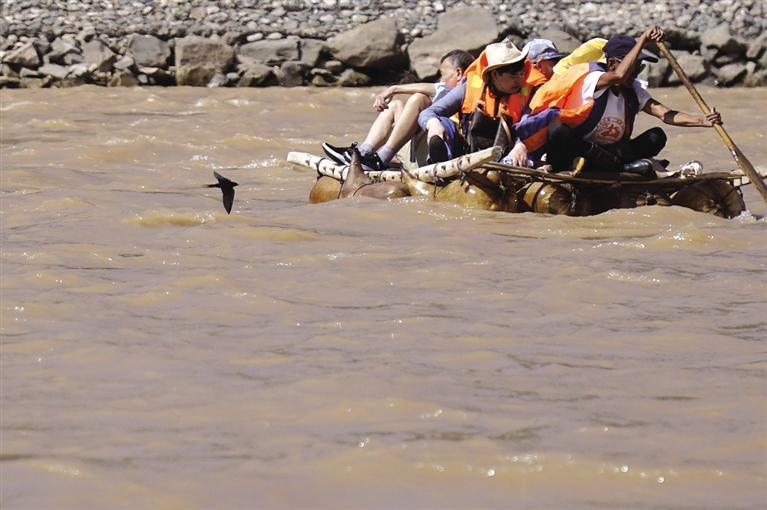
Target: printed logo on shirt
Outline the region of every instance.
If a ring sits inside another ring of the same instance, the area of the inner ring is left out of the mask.
[[[594,142],[602,145],[616,143],[622,138],[625,130],[625,121],[623,118],[611,117],[603,117],[592,132],[592,137]]]

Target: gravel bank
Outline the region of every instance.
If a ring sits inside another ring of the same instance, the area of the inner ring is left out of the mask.
[[[211,1],[199,0],[19,0],[2,3],[0,25],[0,86],[55,86],[88,83],[107,85],[168,85],[253,86],[284,85],[349,86],[428,78],[429,72],[417,66],[425,57],[428,71],[432,69],[429,51],[412,52],[414,42],[455,36],[455,46],[476,51],[484,45],[508,34],[522,41],[545,33],[566,49],[585,39],[621,32],[637,35],[645,27],[656,23],[668,30],[669,42],[697,80],[725,86],[738,85],[755,86],[767,84],[767,4],[762,0],[661,0],[649,4],[614,1],[522,0],[517,2],[440,0],[282,0],[278,1],[228,0]],[[675,84],[667,66],[660,65],[647,75],[655,86]],[[191,40],[194,47],[179,59],[179,50]],[[193,52],[199,61],[189,64]],[[475,38],[461,44],[467,34]]]

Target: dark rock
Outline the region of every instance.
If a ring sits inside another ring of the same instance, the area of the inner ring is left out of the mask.
[[[135,76],[129,72],[125,71],[121,71],[114,74],[108,83],[108,87],[134,87],[139,85],[139,83]]]
[[[240,47],[237,53],[237,58],[239,62],[244,63],[279,64],[283,62],[299,60],[300,55],[299,44],[299,40],[295,38],[271,40],[262,40],[246,44]]]
[[[159,67],[166,67],[171,55],[171,51],[169,45],[155,36],[134,34],[130,39],[127,54],[132,56],[136,64],[140,66]]]
[[[304,75],[310,67],[308,64],[300,61],[291,61],[289,62],[284,62],[280,67],[277,76],[280,85],[290,87],[304,85]]]
[[[99,71],[108,71],[112,69],[113,64],[116,60],[116,56],[112,50],[100,40],[96,39],[93,39],[83,45],[84,60],[86,63],[95,65]]]
[[[273,68],[264,64],[252,64],[245,70],[237,84],[238,87],[254,87],[263,85],[269,82],[270,79],[274,77]]]
[[[348,86],[355,87],[368,85],[370,82],[370,77],[364,73],[351,69],[345,69],[338,78],[336,84],[339,86]]]
[[[220,42],[194,36],[176,40],[175,62],[176,72],[176,80],[179,85],[206,86],[216,73],[226,72],[234,59],[234,51],[232,47]]]
[[[46,76],[43,78],[34,78],[20,79],[19,83],[20,87],[32,89],[45,88],[49,87],[54,80],[51,76]]]
[[[21,83],[19,78],[6,75],[0,75],[0,88],[19,88]]]
[[[408,53],[412,68],[419,78],[424,79],[433,77],[437,75],[440,58],[448,52],[454,49],[464,49],[477,55],[488,44],[495,41],[499,35],[498,27],[494,18],[490,12],[481,8],[462,8],[449,11],[439,16],[438,23],[438,29],[431,35],[414,41],[408,48]]]
[[[335,58],[348,65],[360,68],[382,68],[403,66],[407,60],[401,49],[403,39],[396,22],[393,18],[385,17],[334,36],[328,40],[328,47],[330,52]]]

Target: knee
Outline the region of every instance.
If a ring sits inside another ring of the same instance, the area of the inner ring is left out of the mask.
[[[565,125],[558,122],[554,122],[549,126],[548,135],[548,141],[555,143],[565,141],[571,138],[572,133],[572,129],[568,126]]]
[[[413,107],[418,109],[420,111],[431,105],[431,99],[427,95],[420,93],[415,93],[410,96],[407,101],[406,107]]]
[[[661,148],[665,147],[667,140],[667,136],[661,127],[654,127],[647,131],[647,137],[651,144],[655,147]]]
[[[394,97],[388,104],[388,109],[397,114],[399,114],[403,109],[405,105],[405,104],[402,99]]]

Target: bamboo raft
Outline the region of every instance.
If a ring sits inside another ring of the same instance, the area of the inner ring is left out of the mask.
[[[500,155],[499,148],[490,148],[449,161],[411,170],[397,169],[366,173],[374,182],[402,182],[410,196],[419,196],[492,211],[519,212],[532,212],[581,216],[597,214],[613,209],[655,205],[667,206],[676,205],[726,218],[736,217],[746,210],[740,188],[751,182],[741,170],[708,173],[686,177],[674,176],[648,180],[635,174],[584,172],[574,177],[569,172],[549,173],[544,170],[518,167],[496,162]],[[317,172],[317,180],[310,194],[310,202],[316,203],[339,198],[342,183],[349,172],[349,165],[340,165],[329,159],[299,152],[290,152],[286,161]]]

